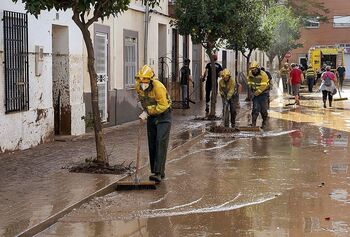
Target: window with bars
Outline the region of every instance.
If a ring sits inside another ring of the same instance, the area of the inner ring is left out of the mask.
[[[132,87],[135,83],[135,79],[137,68],[137,38],[129,37],[125,37],[124,40],[124,65],[125,85],[128,87]]]
[[[3,11],[4,47],[4,61],[5,83],[5,103],[6,113],[21,111],[29,110],[29,76],[28,47],[28,19],[27,14],[7,11]]]
[[[307,17],[305,18],[303,23],[305,28],[318,28],[320,27],[320,23],[318,19],[316,18],[318,17]]]

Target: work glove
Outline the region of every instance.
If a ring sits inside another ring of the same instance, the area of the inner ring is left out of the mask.
[[[146,111],[143,111],[139,116],[140,119],[144,121],[147,120],[148,114]]]

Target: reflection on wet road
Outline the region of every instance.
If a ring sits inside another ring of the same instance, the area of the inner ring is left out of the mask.
[[[156,191],[115,192],[103,197],[97,198],[69,214],[47,230],[39,234],[39,236],[193,236],[283,236],[350,236],[350,177],[348,173],[349,157],[348,139],[350,128],[350,114],[348,110],[315,108],[320,105],[313,100],[302,101],[302,106],[286,108],[279,106],[279,100],[272,104],[268,128],[262,132],[242,132],[230,134],[219,134],[207,133],[195,142],[184,144],[181,148],[171,152],[167,166],[166,178]]]

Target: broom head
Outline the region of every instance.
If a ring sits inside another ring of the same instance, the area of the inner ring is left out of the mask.
[[[252,127],[248,126],[241,126],[236,128],[240,131],[245,131],[260,132],[261,130],[261,128],[257,126]]]
[[[342,98],[337,98],[333,100],[335,101],[341,101],[348,100],[348,98],[344,97]]]
[[[116,184],[116,190],[118,191],[137,190],[155,190],[157,185],[156,182],[152,181],[118,181]]]

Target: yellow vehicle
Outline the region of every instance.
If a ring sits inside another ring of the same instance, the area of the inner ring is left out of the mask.
[[[343,48],[331,47],[314,47],[309,49],[308,58],[308,62],[313,68],[315,72],[320,72],[322,68],[323,67],[327,65],[327,66],[331,66],[332,71],[335,71],[339,65],[344,65],[344,50]]]

